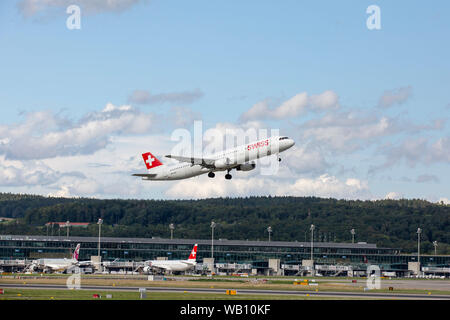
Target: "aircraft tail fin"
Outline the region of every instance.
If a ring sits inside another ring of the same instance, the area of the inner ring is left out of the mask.
[[[161,161],[159,160],[153,155],[149,152],[145,152],[147,153],[143,153],[142,156],[148,170],[163,165]]]
[[[192,250],[188,259],[188,261],[196,261],[196,257],[197,253],[198,244],[195,244]]]
[[[79,253],[80,248],[81,244],[77,244],[77,245],[73,253],[72,258],[73,259],[76,261],[78,261]]]

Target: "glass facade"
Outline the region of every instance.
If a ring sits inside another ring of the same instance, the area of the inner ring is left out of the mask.
[[[100,249],[103,261],[118,259],[139,261],[156,259],[158,257],[166,257],[170,259],[187,259],[194,243],[199,243],[197,261],[202,262],[204,258],[211,258],[211,240],[170,239],[122,238],[101,238]],[[298,242],[214,240],[214,257],[216,263],[248,263],[256,265],[271,259],[280,259],[281,264],[301,264],[303,259],[311,259],[311,244],[306,242]],[[71,254],[77,243],[81,243],[80,260],[87,260],[98,254],[98,238],[92,237],[78,237],[20,236],[0,235],[0,259],[4,260],[13,259],[30,259],[62,257],[71,257]],[[332,243],[316,242],[313,247],[313,252],[315,263],[332,264],[387,264],[403,266],[410,262],[417,262],[417,255],[401,254],[400,249],[386,248],[378,248],[375,244],[357,243]],[[450,256],[439,255],[435,256],[421,255],[421,261],[423,266],[448,266],[450,262]]]

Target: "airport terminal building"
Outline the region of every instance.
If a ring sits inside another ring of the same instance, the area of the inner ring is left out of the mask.
[[[262,270],[268,269],[270,261],[275,261],[286,270],[298,271],[298,267],[302,265],[304,261],[311,259],[311,242],[251,241],[214,239],[213,246],[211,239],[172,239],[150,238],[116,238],[100,237],[100,253],[102,261],[140,261],[162,259],[187,259],[193,245],[198,242],[197,262],[202,262],[214,257],[214,263],[221,265],[240,264],[249,265],[251,269]],[[353,269],[365,269],[368,264],[379,265],[382,270],[388,270],[400,272],[407,271],[409,263],[417,262],[417,255],[411,254],[402,254],[399,248],[379,248],[376,244],[364,243],[313,242],[313,258],[315,266],[323,269],[327,266],[353,266]],[[70,257],[71,253],[79,242],[81,245],[79,260],[88,260],[98,255],[99,238],[95,237],[30,236],[18,235],[0,235],[0,260],[54,258]],[[426,268],[448,268],[450,264],[450,255],[420,255],[420,261],[422,266]]]

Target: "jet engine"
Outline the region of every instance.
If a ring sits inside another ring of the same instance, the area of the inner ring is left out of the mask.
[[[142,269],[144,273],[149,273],[151,270],[151,266],[144,266],[146,267],[142,267],[144,268]]]
[[[249,171],[255,169],[256,165],[256,163],[254,162],[249,162],[251,163],[246,163],[239,165],[236,169],[236,170],[243,171]]]
[[[225,169],[227,168],[232,164],[232,160],[230,158],[226,157],[224,158],[222,158],[215,161],[214,164],[215,168],[220,169]]]

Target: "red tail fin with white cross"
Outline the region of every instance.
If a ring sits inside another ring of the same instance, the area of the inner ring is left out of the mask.
[[[162,165],[162,163],[154,156],[149,152],[145,153],[143,153],[142,156],[148,170]]]
[[[192,250],[188,259],[190,261],[196,261],[197,250],[198,244],[195,244]]]

